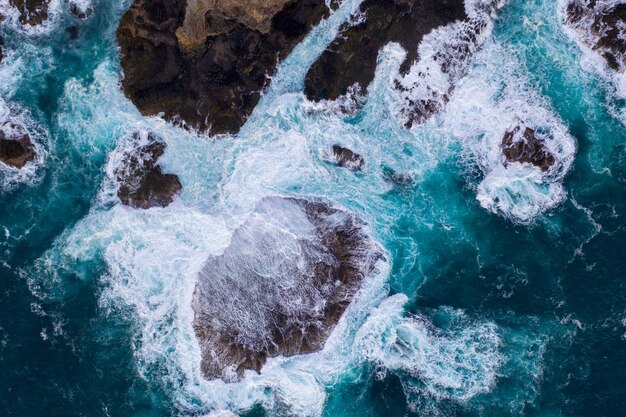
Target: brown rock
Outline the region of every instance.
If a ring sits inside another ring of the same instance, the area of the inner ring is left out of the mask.
[[[358,290],[362,281],[373,269],[381,254],[378,247],[368,240],[363,229],[364,224],[354,217],[325,203],[289,198],[272,197],[262,200],[251,217],[234,232],[231,242],[222,255],[210,257],[200,272],[194,293],[193,304],[195,315],[193,324],[202,352],[202,371],[207,379],[222,378],[227,381],[237,380],[247,368],[259,372],[268,357],[300,355],[320,350]]]
[[[36,155],[34,146],[26,129],[21,125],[10,122],[5,122],[0,127],[0,162],[12,167],[18,168],[22,168],[29,162],[33,161]]]
[[[168,174],[163,174],[161,168],[157,163],[158,158],[164,153],[166,145],[149,134],[149,143],[125,155],[121,165],[114,173],[119,184],[118,195],[123,204],[137,208],[146,209],[153,207],[165,207],[169,205],[182,189],[181,183],[176,175]],[[139,134],[135,133],[135,139],[139,141]]]
[[[531,164],[539,168],[544,172],[548,171],[551,166],[555,164],[555,158],[547,149],[539,137],[534,129],[520,125],[506,132],[502,140],[501,148],[505,159],[505,166],[509,163],[517,162]]]
[[[268,76],[274,73],[279,59],[284,58],[293,48],[329,11],[324,0],[249,0],[191,0],[187,3],[182,0],[137,0],[123,17],[116,34],[121,47],[124,76],[122,83],[126,94],[144,115],[164,114],[167,119],[175,121],[179,119],[195,128],[216,133],[237,133],[260,99],[260,93],[268,82]]]
[[[332,149],[333,151],[333,156],[338,166],[349,169],[355,171],[362,171],[365,165],[365,159],[360,155],[347,148],[342,147],[338,145],[333,145]]]
[[[75,2],[70,2],[70,13],[77,18],[81,20],[85,20],[89,18],[92,14],[93,13],[93,9],[90,5],[84,8],[80,5]]]
[[[40,24],[48,18],[48,8],[50,0],[10,0],[10,4],[18,9],[20,13],[20,23],[35,26]]]

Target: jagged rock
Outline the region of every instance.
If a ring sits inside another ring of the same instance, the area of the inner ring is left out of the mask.
[[[3,47],[4,45],[2,37],[0,37],[0,63],[1,63],[4,57],[3,52]],[[1,18],[0,21],[1,23]]]
[[[19,21],[23,24],[27,24],[31,26],[35,26],[40,24],[48,18],[48,7],[51,0],[10,0],[11,5],[17,8],[20,13]]]
[[[603,57],[611,69],[623,72],[626,68],[626,3],[618,4],[593,0],[570,0],[566,8],[566,24],[570,25],[577,33],[580,41]]]
[[[116,169],[115,176],[119,186],[117,194],[123,204],[137,208],[146,209],[153,207],[167,207],[182,190],[182,185],[176,175],[162,173],[161,167],[157,163],[158,158],[164,153],[166,147],[164,143],[149,135],[148,143],[124,155],[121,166]],[[133,138],[138,142],[140,137],[137,132]]]
[[[545,146],[543,142],[539,137],[534,129],[522,125],[518,125],[512,129],[508,130],[503,137],[501,147],[505,160],[505,166],[514,162],[531,164],[539,168],[544,172],[548,171],[555,162],[555,158]]]
[[[86,20],[92,15],[93,11],[93,7],[90,5],[82,5],[79,3],[72,1],[70,3],[70,13],[77,18],[81,20]]]
[[[325,0],[189,0],[136,0],[121,20],[116,36],[121,47],[124,76],[122,83],[125,93],[145,116],[162,113],[169,120],[180,120],[195,128],[216,133],[237,133],[258,102],[262,90],[275,70],[279,59],[283,59],[329,11]]]
[[[373,79],[375,74],[377,57],[383,46],[390,42],[398,42],[407,52],[407,57],[401,68],[404,73],[417,58],[417,48],[423,37],[434,29],[462,19],[466,19],[464,0],[365,0],[360,7],[360,13],[365,14],[365,20],[355,25],[345,24],[340,30],[339,35],[314,64],[307,74],[305,84],[305,95],[311,100],[335,99],[348,92],[348,88],[357,82],[363,92]]]
[[[360,155],[347,148],[342,147],[338,145],[333,145],[332,149],[333,153],[333,157],[336,162],[338,166],[349,169],[353,171],[362,171],[365,165],[365,159]]]
[[[382,257],[379,247],[371,242],[365,234],[363,223],[349,213],[332,207],[324,202],[290,198],[270,197],[262,200],[247,221],[235,231],[229,245],[221,256],[210,256],[199,274],[193,298],[194,320],[193,325],[202,353],[201,370],[207,379],[221,378],[227,381],[236,381],[247,369],[259,371],[269,357],[300,355],[320,350],[358,290],[364,277],[372,272],[378,259]]]
[[[0,125],[0,162],[15,168],[23,168],[29,162],[33,161],[36,155],[35,148],[27,131],[22,125],[8,121]]]

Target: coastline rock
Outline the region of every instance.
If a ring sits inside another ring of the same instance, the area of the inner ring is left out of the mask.
[[[51,0],[10,0],[10,4],[18,9],[20,13],[19,21],[23,24],[27,24],[31,26],[35,26],[44,22],[48,17],[48,7]]]
[[[566,23],[576,31],[581,42],[599,54],[612,70],[623,72],[626,68],[626,3],[617,4],[592,0],[571,0],[566,6]]]
[[[539,168],[543,172],[548,171],[555,163],[555,158],[545,146],[534,129],[520,125],[507,131],[503,137],[501,147],[504,158],[504,162],[505,166],[513,162],[531,164]]]
[[[75,1],[70,1],[70,13],[77,18],[81,20],[86,20],[92,15],[93,11],[93,7],[89,4],[82,4]]]
[[[237,133],[259,101],[261,91],[267,84],[277,65],[329,11],[325,0],[188,0],[136,0],[129,10],[122,18],[116,34],[123,54],[121,63],[124,73],[122,84],[126,95],[144,115],[162,114],[170,121],[180,121],[192,127],[215,134],[226,133]]]
[[[194,320],[193,325],[202,353],[202,372],[207,379],[221,378],[228,382],[237,381],[247,369],[259,372],[269,357],[297,355],[311,353],[322,349],[327,339],[358,290],[363,279],[374,270],[376,262],[382,257],[379,247],[370,241],[364,232],[364,224],[352,215],[322,202],[291,198],[269,197],[263,199],[245,223],[235,230],[230,244],[221,256],[210,256],[199,274],[193,298]]]
[[[0,62],[1,64],[4,57],[3,52],[3,47],[4,45],[2,37],[0,37]]]
[[[148,134],[148,144],[139,147],[133,151],[127,153],[123,156],[121,166],[115,170],[115,176],[119,186],[117,194],[123,204],[136,208],[147,209],[153,207],[165,207],[172,203],[174,197],[180,193],[182,186],[176,175],[162,173],[161,167],[157,163],[158,158],[163,155],[167,145]],[[140,134],[134,133],[134,139],[139,142]]]
[[[366,0],[360,6],[359,13],[364,14],[364,19],[355,25],[344,24],[337,37],[310,69],[305,79],[305,94],[309,100],[319,101],[325,99],[334,100],[348,92],[349,87],[356,83],[360,85],[361,91],[365,91],[375,75],[377,57],[381,49],[389,42],[398,42],[407,52],[407,56],[401,68],[401,72],[406,72],[417,58],[417,48],[423,37],[434,29],[462,19],[466,18],[464,0]]]
[[[24,167],[29,162],[33,161],[36,155],[34,146],[28,133],[24,127],[9,121],[0,125],[0,162],[12,167],[20,169]]]
[[[363,171],[365,164],[364,158],[360,155],[347,148],[337,145],[333,145],[332,149],[333,153],[333,157],[339,167],[345,168],[349,169],[353,171]]]

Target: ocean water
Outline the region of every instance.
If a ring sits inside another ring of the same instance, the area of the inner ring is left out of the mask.
[[[361,107],[346,115],[336,111],[333,103],[309,104],[302,93],[306,71],[361,2],[347,0],[284,60],[254,112],[238,136],[205,137],[139,114],[120,89],[120,63],[114,29],[131,1],[93,0],[94,16],[81,23],[71,18],[66,2],[51,0],[51,18],[39,29],[26,29],[19,24],[7,0],[0,0],[0,7],[8,17],[0,26],[6,56],[0,67],[0,118],[10,114],[28,127],[39,151],[37,160],[20,173],[0,165],[0,416],[527,416],[556,417],[626,416],[626,227],[626,116],[618,82],[562,25],[562,3],[551,0],[510,0],[503,5],[443,112],[425,124],[405,130],[398,108],[399,96],[390,88],[405,54],[398,45],[388,44],[380,55],[376,76]],[[260,375],[249,371],[240,382],[206,381],[200,373],[200,353],[193,330],[191,301],[197,276],[208,256],[222,254],[234,231],[266,196],[323,197],[366,220],[368,231],[385,253],[321,351],[310,355],[270,359]],[[179,176],[185,190],[167,209],[136,210],[118,204],[113,172],[136,131],[153,131],[169,145],[160,165]],[[502,167],[498,152],[503,130],[520,118],[542,130],[558,163],[546,174],[521,166]],[[344,145],[363,155],[367,164],[362,174],[345,170],[327,162],[332,144]],[[450,35],[446,32],[430,34],[421,47],[424,58]],[[79,38],[71,41],[67,27],[78,26]]]

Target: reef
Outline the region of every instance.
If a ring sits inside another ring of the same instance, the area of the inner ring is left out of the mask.
[[[48,17],[48,7],[51,0],[10,0],[10,4],[18,9],[20,16],[19,21],[23,24],[33,26],[43,23]]]
[[[507,130],[503,137],[501,145],[505,166],[513,162],[531,164],[539,168],[544,172],[548,171],[555,163],[555,158],[545,146],[544,142],[540,137],[536,130],[521,124],[511,129]]]
[[[358,290],[364,278],[374,270],[376,262],[382,257],[380,248],[368,239],[364,229],[365,224],[356,217],[325,202],[291,198],[267,197],[262,200],[245,223],[235,230],[230,244],[221,256],[210,256],[199,274],[193,298],[194,319],[193,325],[202,353],[201,370],[207,379],[221,378],[227,381],[237,381],[245,370],[260,371],[268,358],[312,353],[321,349]]]
[[[122,17],[117,33],[121,51],[124,76],[122,82],[125,93],[144,115],[162,114],[166,119],[216,134],[238,132],[258,102],[263,89],[279,63],[329,11],[325,0],[191,0],[136,0],[127,13]]]
[[[140,146],[135,149],[124,154],[121,164],[115,171],[115,177],[119,185],[117,194],[122,203],[132,207],[144,209],[155,207],[165,207],[172,203],[175,196],[181,192],[182,186],[177,176],[172,174],[163,174],[161,167],[157,163],[159,157],[163,155],[166,148],[166,144],[158,140],[153,135],[148,135],[148,143]],[[134,139],[137,143],[141,138],[140,133],[134,133]]]
[[[33,161],[36,156],[35,148],[28,132],[22,125],[10,121],[6,121],[0,125],[0,161],[6,165],[19,169],[24,167],[29,162]]]
[[[353,171],[362,171],[365,165],[365,161],[363,157],[349,149],[338,145],[333,145],[332,149],[334,162],[335,161],[338,166],[349,169]]]
[[[571,0],[566,6],[566,24],[573,28],[577,34],[580,41],[585,45],[599,54],[612,70],[622,72],[626,69],[626,3],[607,2],[592,0]]]

